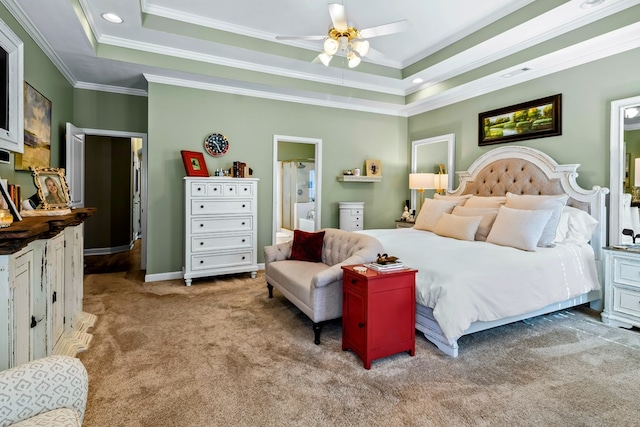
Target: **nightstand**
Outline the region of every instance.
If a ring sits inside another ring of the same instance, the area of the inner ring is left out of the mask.
[[[610,325],[627,328],[634,326],[640,327],[640,252],[633,250],[617,249],[612,247],[608,247],[603,250],[605,255],[604,270],[605,281],[604,300],[604,309],[601,315],[603,323]]]
[[[395,222],[396,224],[396,228],[411,228],[415,225],[415,221],[408,221],[396,220]]]
[[[418,271],[410,268],[389,272],[378,272],[369,268],[363,274],[354,270],[355,265],[343,266],[343,306],[342,329],[342,350],[351,350],[362,359],[365,369],[369,369],[373,360],[401,352],[407,351],[411,356],[415,356],[415,275]]]

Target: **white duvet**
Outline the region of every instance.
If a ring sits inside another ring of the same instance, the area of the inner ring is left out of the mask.
[[[416,303],[432,308],[434,316],[448,340],[456,340],[474,321],[489,321],[521,314],[538,309],[550,304],[563,301],[599,288],[593,250],[590,245],[558,244],[553,248],[538,248],[535,253],[478,241],[463,241],[439,236],[430,232],[409,228],[392,229],[364,230],[360,233],[371,235],[380,241],[388,255],[397,256],[405,265],[419,270],[416,277]]]

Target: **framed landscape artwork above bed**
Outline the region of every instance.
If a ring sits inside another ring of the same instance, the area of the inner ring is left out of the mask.
[[[479,146],[503,143],[553,136],[562,135],[561,120],[561,94],[555,95],[489,111],[479,114],[478,126],[479,134]]]

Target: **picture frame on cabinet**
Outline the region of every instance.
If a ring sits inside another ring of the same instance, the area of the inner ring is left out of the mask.
[[[69,202],[69,190],[64,176],[65,172],[65,168],[47,168],[31,167],[32,172],[38,196],[40,202],[38,208],[47,210],[58,209],[67,209]]]
[[[562,135],[561,118],[561,94],[554,95],[481,113],[478,117],[479,146],[491,145],[552,136]]]
[[[187,176],[204,177],[208,177],[209,175],[207,167],[205,162],[203,152],[198,152],[185,150],[181,150],[181,154],[183,162]]]
[[[5,204],[9,210],[12,216],[14,221],[21,221],[22,219],[18,209],[16,207],[7,190],[1,182],[0,184],[0,192],[4,201],[4,202],[0,204],[3,208]]]

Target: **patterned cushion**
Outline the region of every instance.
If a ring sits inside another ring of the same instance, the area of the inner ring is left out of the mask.
[[[68,408],[62,408],[43,413],[34,417],[28,419],[11,425],[13,427],[28,427],[47,426],[66,427],[81,426],[81,422],[78,418],[77,412]]]
[[[77,418],[82,421],[86,405],[88,390],[88,374],[82,362],[76,358],[65,356],[49,356],[0,372],[0,427],[4,427],[60,408],[68,408],[77,413]]]
[[[325,232],[323,231],[314,233],[310,232],[306,232],[299,230],[294,230],[294,235],[291,254],[289,259],[293,260],[315,262],[322,262],[322,250]]]

